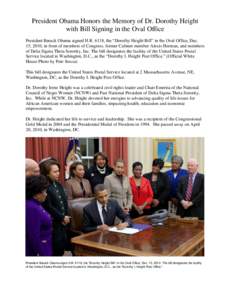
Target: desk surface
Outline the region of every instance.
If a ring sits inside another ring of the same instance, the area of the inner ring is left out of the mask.
[[[204,221],[199,221],[196,223],[181,223],[174,219],[168,219],[164,225],[151,228],[137,233],[133,235],[129,235],[120,233],[96,231],[73,238],[72,241],[75,247],[75,255],[93,256],[95,255],[100,256],[104,255],[111,256],[117,255],[122,256],[183,256],[188,255],[193,256],[198,254],[204,249]],[[144,216],[133,220],[134,223],[138,223],[149,224],[149,222]]]

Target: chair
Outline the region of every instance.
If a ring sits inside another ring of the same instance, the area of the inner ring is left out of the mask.
[[[94,197],[90,197],[92,198],[81,198],[70,200],[68,200],[68,205],[69,215],[72,217],[71,222],[71,230],[75,235],[79,235],[83,233],[81,231],[83,216],[83,208],[92,201],[94,200]]]

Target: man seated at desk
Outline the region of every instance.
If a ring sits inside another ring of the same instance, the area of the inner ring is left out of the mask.
[[[91,203],[84,207],[83,212],[83,223],[82,232],[90,232],[96,230],[103,230],[101,231],[109,230],[109,226],[113,226],[117,216],[123,223],[118,224],[116,228],[121,229],[131,226],[131,221],[129,217],[122,209],[119,205],[117,201],[113,200],[109,200],[108,193],[104,185],[105,184],[97,184],[94,189],[96,199],[91,202]]]

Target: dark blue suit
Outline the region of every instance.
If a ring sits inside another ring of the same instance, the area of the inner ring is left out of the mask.
[[[91,203],[84,207],[83,212],[83,224],[82,231],[85,232],[90,232],[96,230],[97,230],[97,226],[102,225],[102,223],[98,209],[97,204],[97,200],[95,200],[91,202]],[[131,225],[131,221],[128,215],[127,216],[119,205],[117,201],[113,200],[109,200],[107,204],[107,216],[105,224],[109,226],[113,226],[115,221],[115,218],[118,217],[121,221],[126,222],[130,225]]]

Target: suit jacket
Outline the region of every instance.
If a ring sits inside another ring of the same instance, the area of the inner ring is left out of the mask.
[[[65,186],[67,193],[68,196],[68,200],[71,200],[79,198],[87,198],[92,196],[92,193],[91,186],[88,180],[86,179],[82,179],[83,186],[85,191],[85,195],[84,196],[83,191],[80,184],[80,180],[79,180],[76,178],[71,178],[65,182]]]
[[[97,204],[97,200],[95,199],[90,203],[86,206],[84,207],[83,212],[83,222],[82,231],[85,232],[90,232],[96,230],[97,230],[97,226],[102,225],[102,223],[98,209]],[[109,200],[107,204],[107,218],[106,225],[111,226],[115,225],[114,224],[115,218],[118,217],[121,221],[126,222],[130,225],[131,225],[131,221],[128,215],[127,216],[119,205],[117,201],[113,200]]]
[[[188,185],[188,181],[189,175],[186,176],[181,178],[177,189],[177,198],[179,202],[177,210],[177,214],[178,214],[182,217],[188,216],[193,217],[197,217],[201,219],[204,219],[204,175],[199,173],[197,173],[193,184],[192,194],[190,200],[194,204],[186,210],[183,208],[180,202],[181,200],[185,199],[187,189]]]
[[[170,191],[170,187],[168,177],[165,173],[160,172],[157,177],[156,187],[158,188],[154,189],[154,186],[152,180],[152,172],[151,172],[143,175],[143,176],[149,180],[153,191],[153,197],[154,199],[158,199],[160,202],[160,204],[154,209],[156,210],[164,208],[167,209],[168,207],[168,200]]]
[[[121,182],[120,178],[114,173],[112,173],[112,174],[106,177],[104,183],[109,194],[109,198],[117,201],[121,207],[122,208],[129,208],[129,210],[132,206],[132,197],[133,199],[130,183],[128,177],[123,175],[121,179],[123,180]]]

